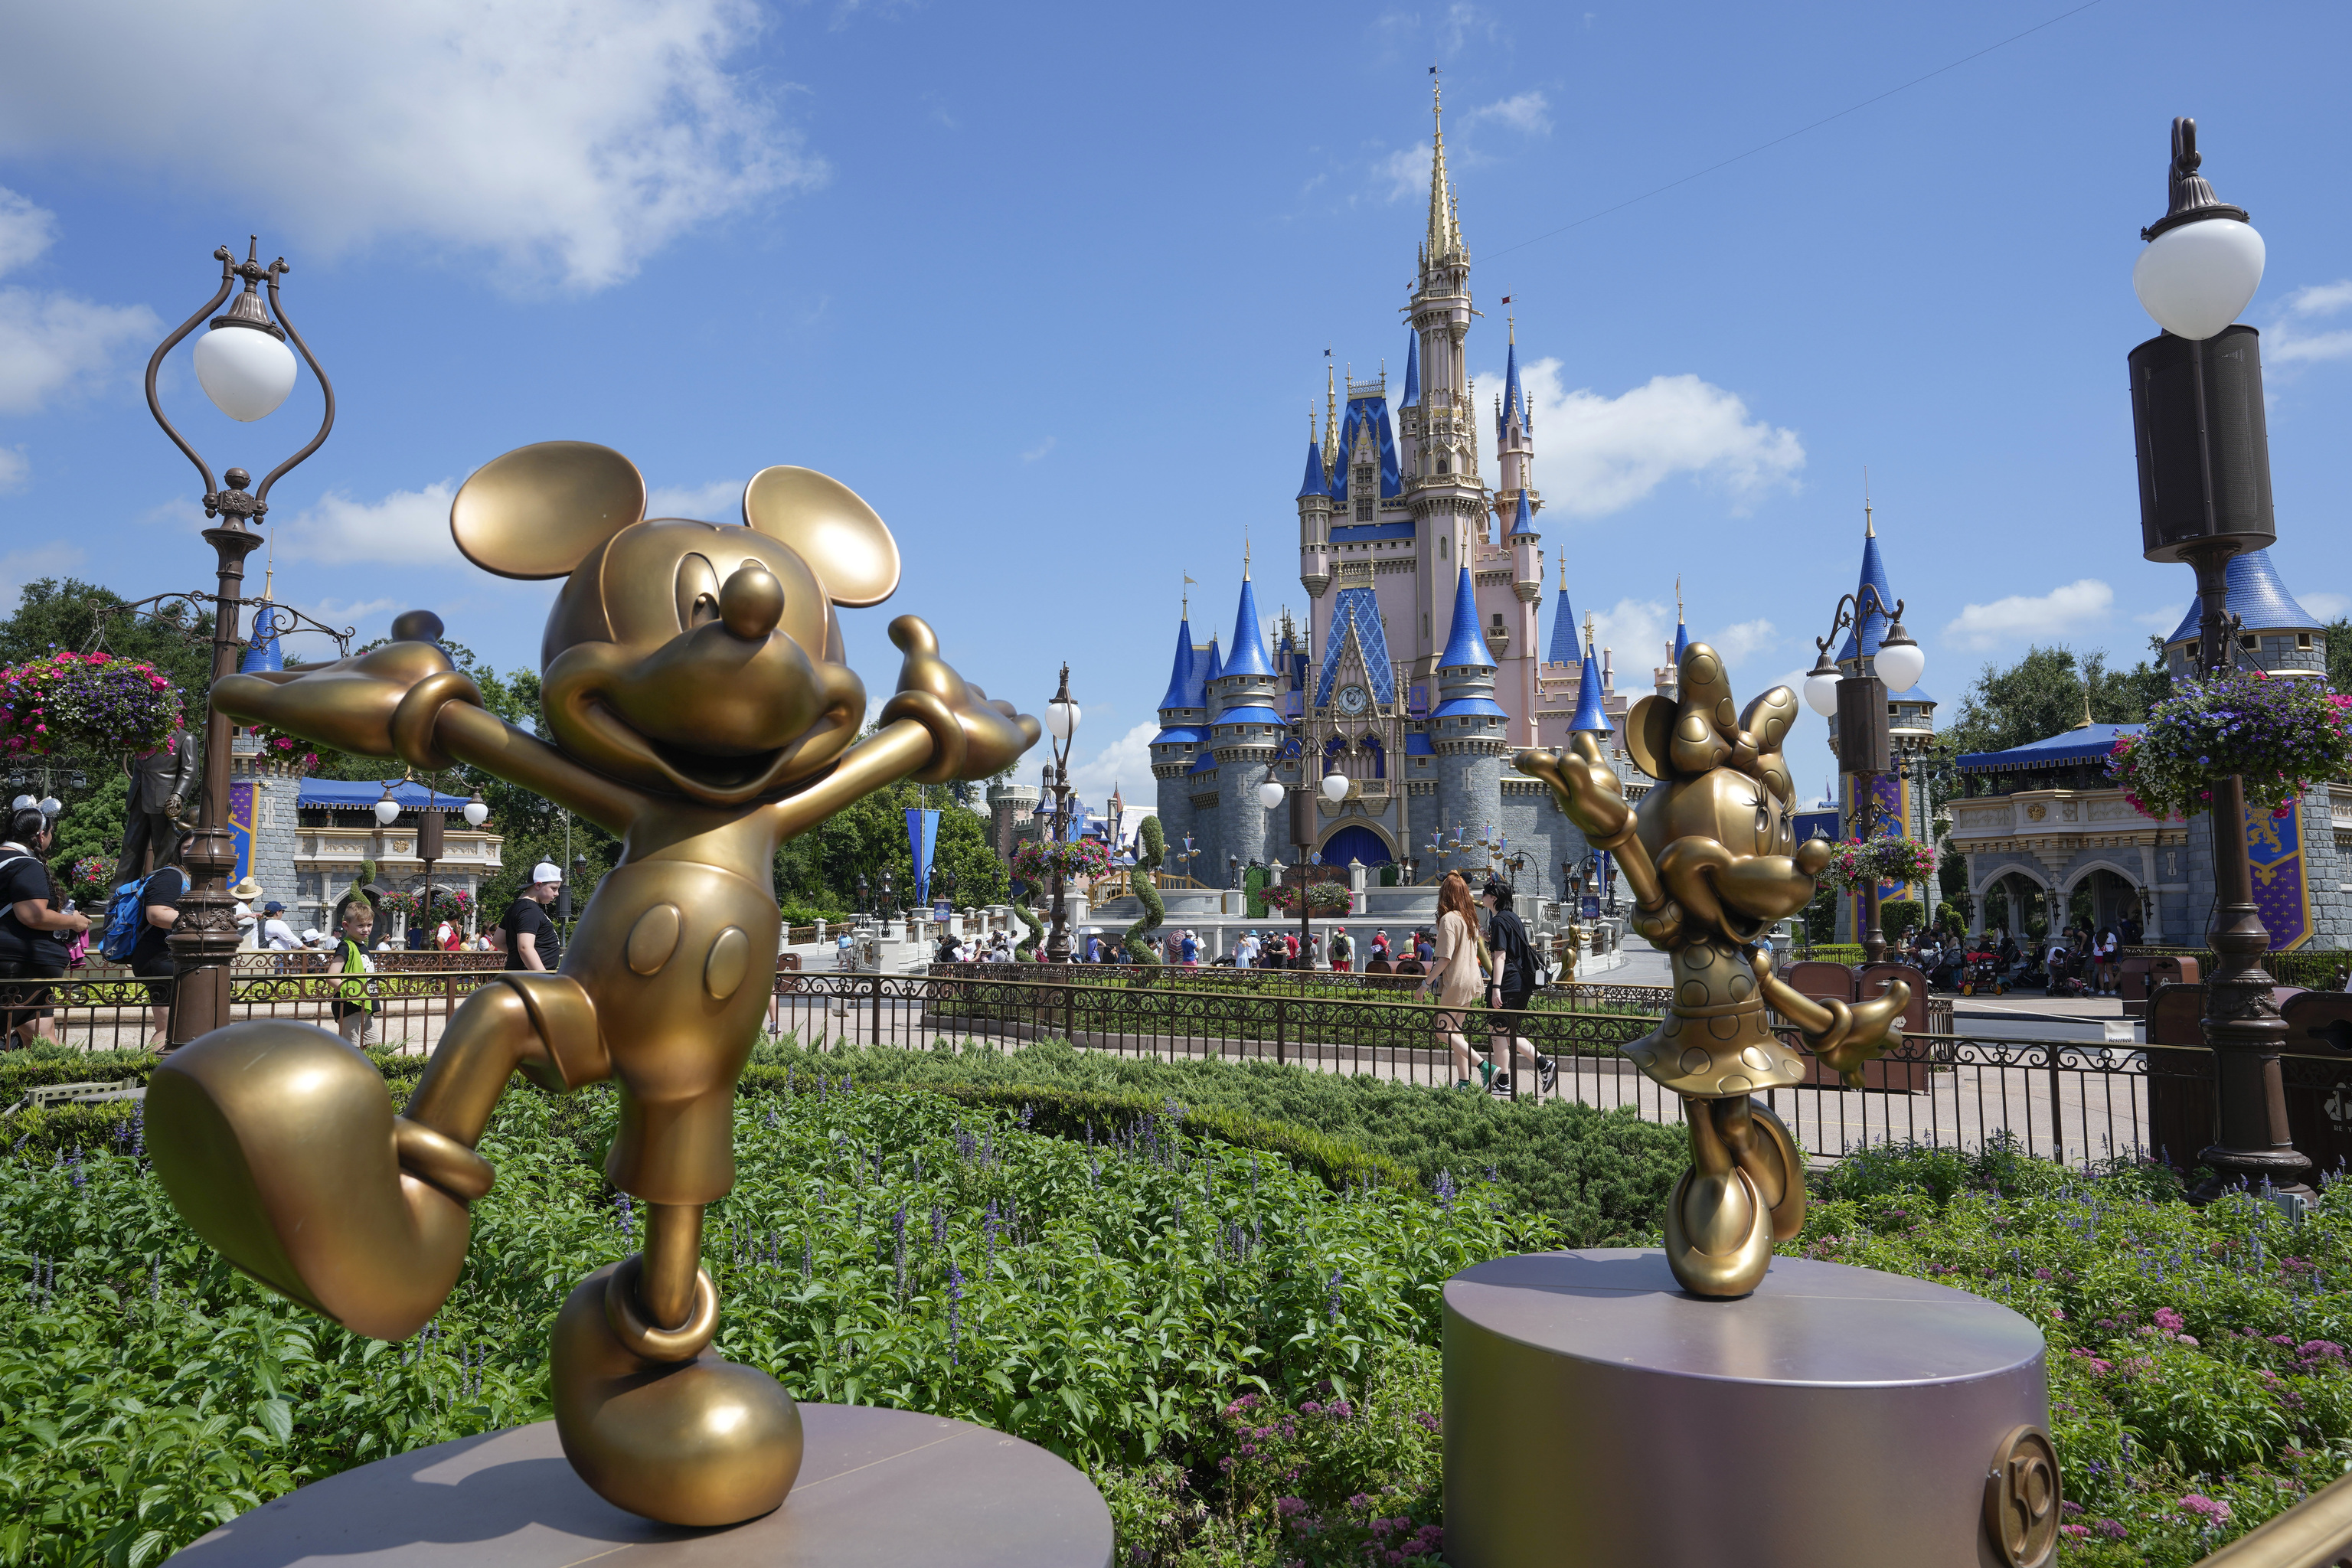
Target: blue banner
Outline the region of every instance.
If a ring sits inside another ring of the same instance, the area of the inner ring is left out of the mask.
[[[907,808],[905,813],[914,870],[916,903],[929,904],[929,889],[940,816],[938,809]]]
[[[252,842],[256,805],[256,787],[252,780],[234,782],[230,784],[227,824],[236,851],[236,863],[230,879],[232,885],[248,876],[252,868]],[[271,889],[282,900],[290,895],[292,889]]]

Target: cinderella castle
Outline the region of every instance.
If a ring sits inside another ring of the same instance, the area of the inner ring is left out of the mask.
[[[1185,605],[1150,753],[1159,818],[1191,876],[1223,886],[1242,868],[1280,861],[1387,868],[1381,880],[1427,882],[1447,871],[1507,868],[1522,890],[1560,898],[1573,868],[1595,868],[1584,842],[1539,784],[1511,770],[1513,752],[1591,732],[1638,796],[1647,783],[1622,756],[1625,698],[1616,692],[1612,658],[1578,628],[1562,566],[1548,647],[1538,637],[1547,569],[1538,523],[1545,502],[1535,482],[1536,434],[1510,342],[1503,386],[1483,412],[1465,368],[1471,317],[1470,261],[1446,165],[1441,105],[1401,390],[1392,407],[1386,376],[1340,388],[1329,373],[1319,430],[1312,420],[1296,509],[1306,621],[1263,619],[1247,555],[1230,639],[1197,640]],[[1682,631],[1653,680],[1671,695]],[[1489,486],[1480,453],[1486,429],[1494,433],[1494,483]]]

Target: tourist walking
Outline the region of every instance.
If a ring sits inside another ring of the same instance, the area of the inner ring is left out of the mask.
[[[517,894],[499,926],[505,936],[506,960],[504,968],[509,971],[553,971],[561,966],[562,935],[545,908],[555,900],[561,887],[562,872],[551,862],[542,861],[534,866],[531,883]],[[842,945],[846,946],[849,939],[845,932]]]
[[[38,1037],[54,1037],[51,987],[37,983],[64,978],[71,939],[89,930],[90,918],[74,910],[59,891],[45,860],[53,845],[54,824],[36,806],[12,812],[5,839],[0,841],[0,981],[13,982],[0,994],[0,1030],[18,1047],[30,1047]]]
[[[167,859],[137,885],[141,922],[129,962],[133,977],[152,982],[169,982],[174,974],[174,961],[166,941],[179,918],[181,902],[189,889],[188,878],[181,868]],[[152,1033],[149,1048],[162,1051],[168,1037],[170,1003],[155,1002],[151,1004]],[[175,843],[171,853],[176,857],[179,846]],[[169,994],[151,988],[151,994]]]
[[[1344,926],[1335,928],[1329,945],[1330,967],[1334,973],[1351,973],[1353,965],[1353,943]]]
[[[1440,885],[1437,900],[1439,913],[1435,942],[1436,969],[1415,992],[1423,1000],[1433,993],[1444,1009],[1434,1016],[1435,1036],[1451,1052],[1457,1089],[1472,1089],[1473,1054],[1464,1033],[1465,1008],[1478,997],[1483,985],[1487,956],[1478,927],[1476,910],[1460,872],[1449,872]]]
[[[1199,943],[1193,930],[1188,929],[1182,932],[1180,942],[1181,963],[1186,966],[1199,966]]]
[[[1551,1058],[1539,1056],[1532,1043],[1518,1033],[1538,977],[1539,962],[1522,922],[1514,911],[1512,889],[1498,879],[1489,879],[1480,900],[1489,911],[1489,944],[1492,959],[1487,997],[1493,1052],[1504,1058],[1504,1067],[1495,1075],[1494,1087],[1499,1093],[1511,1088],[1510,1064],[1514,1061],[1537,1069],[1541,1090],[1549,1092],[1556,1086],[1557,1066]]]

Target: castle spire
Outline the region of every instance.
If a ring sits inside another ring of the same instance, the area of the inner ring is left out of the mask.
[[[1552,664],[1577,665],[1580,658],[1576,616],[1570,600],[1565,552],[1559,563],[1559,597],[1546,661]]]
[[[1194,689],[1194,656],[1189,623],[1189,604],[1187,600],[1185,617],[1181,620],[1175,653],[1167,690],[1159,706],[1163,710],[1182,710],[1198,706],[1192,700]]]
[[[1456,201],[1450,188],[1444,144],[1441,83],[1433,79],[1433,149],[1427,233],[1424,242],[1424,265],[1436,267],[1451,258],[1461,248]]]
[[[1675,581],[1675,592],[1677,614],[1677,625],[1672,653],[1672,662],[1678,671],[1684,655],[1689,644],[1689,640],[1685,618],[1684,605],[1679,574]]]
[[[1417,406],[1421,400],[1419,369],[1418,333],[1409,335],[1407,359],[1405,363],[1403,389],[1399,406],[1402,408]]]
[[[1582,658],[1576,712],[1570,726],[1570,733],[1611,734],[1614,730],[1606,714],[1602,700],[1603,682],[1594,646],[1592,616],[1588,611],[1585,627],[1585,647]]]
[[[1480,631],[1474,584],[1469,567],[1461,568],[1447,642],[1439,660],[1439,668],[1482,667],[1491,671],[1496,667]]]
[[[1237,609],[1231,654],[1220,668],[1220,678],[1244,675],[1270,678],[1275,674],[1265,654],[1262,620],[1259,616],[1253,584],[1246,574],[1246,568]]]

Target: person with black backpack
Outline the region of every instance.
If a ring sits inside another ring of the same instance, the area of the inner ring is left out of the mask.
[[[46,986],[24,983],[62,979],[67,970],[68,942],[75,934],[88,930],[91,921],[62,898],[44,859],[53,842],[53,824],[37,806],[19,809],[11,814],[6,838],[0,841],[0,981],[12,982],[0,995],[0,1037],[13,1037],[18,1046],[30,1047],[37,1037],[49,1034],[51,991]]]
[[[1540,963],[1522,922],[1512,910],[1512,889],[1498,879],[1489,879],[1480,897],[1488,911],[1488,943],[1493,958],[1486,1001],[1494,1043],[1490,1054],[1500,1056],[1507,1067],[1494,1076],[1492,1086],[1496,1092],[1507,1092],[1511,1083],[1508,1066],[1513,1061],[1536,1068],[1543,1093],[1556,1089],[1557,1065],[1551,1058],[1539,1056],[1532,1043],[1517,1033],[1527,1005],[1538,982]]]

